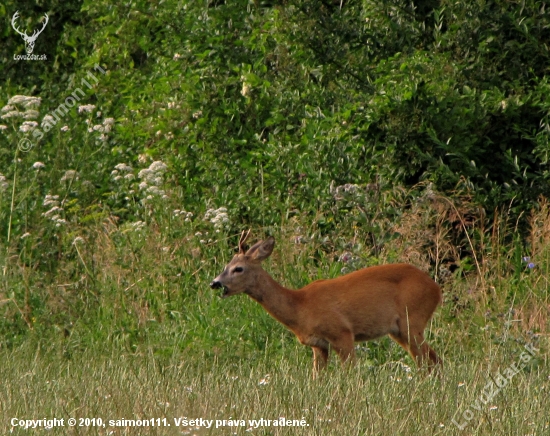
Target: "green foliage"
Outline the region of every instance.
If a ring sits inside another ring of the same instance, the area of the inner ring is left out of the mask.
[[[63,7],[62,20],[56,2],[25,13],[30,16],[45,12],[55,17],[38,46],[56,62],[33,62],[31,74],[16,74],[24,63],[11,60],[11,53],[22,49],[21,41],[6,29],[2,55],[10,73],[0,95],[31,92],[43,98],[42,115],[53,110],[93,71],[99,79],[87,93],[86,102],[117,121],[117,127],[99,155],[81,146],[87,137],[76,134],[70,140],[79,144],[77,153],[86,156],[92,182],[105,191],[110,167],[121,161],[135,164],[139,152],[165,160],[177,173],[186,205],[201,197],[239,212],[243,222],[278,223],[282,210],[295,208],[311,214],[326,203],[329,183],[370,183],[380,178],[409,186],[429,179],[440,192],[452,193],[459,184],[476,193],[476,200],[489,211],[513,199],[519,211],[529,208],[540,195],[548,195],[546,166],[548,151],[547,15],[539,2],[421,2],[409,5],[389,2],[349,2],[341,5],[298,0],[277,5],[243,2],[164,2],[160,4],[137,1],[121,4],[85,2]],[[76,161],[75,146],[66,145],[52,132],[39,143],[41,160],[54,159],[65,146],[71,156],[58,164],[68,169]],[[8,2],[2,13],[8,19],[17,2]],[[9,152],[2,159],[6,174],[12,157]],[[101,76],[93,66],[100,65],[109,73]],[[8,137],[11,149],[19,136]],[[282,204],[283,209],[264,204]]]

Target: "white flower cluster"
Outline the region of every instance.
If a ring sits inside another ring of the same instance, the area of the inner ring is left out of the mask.
[[[133,230],[137,232],[142,230],[146,227],[146,223],[142,221],[136,221],[138,222],[130,223],[129,225]]]
[[[8,186],[8,184],[6,181],[6,177],[0,173],[0,193],[6,190]]]
[[[8,104],[1,109],[0,112],[1,113],[0,118],[5,119],[11,118],[15,118],[19,117],[25,119],[33,119],[38,118],[39,112],[33,108],[40,106],[41,102],[41,98],[37,97],[28,96],[20,95],[15,95],[9,99]],[[23,107],[26,110],[20,111],[17,107],[18,105]]]
[[[45,168],[45,164],[41,162],[38,161],[33,164],[33,168],[39,170],[42,168]]]
[[[78,113],[83,113],[83,112],[87,113],[91,113],[95,108],[96,106],[92,104],[87,104],[89,105],[85,105],[79,106],[78,111]]]
[[[65,210],[61,206],[60,208],[59,195],[51,195],[47,194],[42,205],[47,206],[53,206],[46,212],[42,213],[42,216],[46,217],[55,223],[56,227],[60,227],[61,225],[66,224],[66,220],[62,218],[60,214]]]
[[[60,182],[76,180],[78,180],[78,173],[74,170],[67,170],[60,180]]]
[[[353,184],[348,183],[340,186],[334,187],[334,181],[330,186],[329,191],[334,197],[337,200],[341,200],[347,197],[355,195],[361,193],[361,188],[359,185]]]
[[[150,168],[143,169],[138,173],[138,177],[143,181],[139,185],[139,189],[147,195],[145,199],[149,200],[153,199],[153,196],[158,196],[164,198],[168,198],[164,190],[160,189],[160,187],[164,182],[164,173],[168,167],[161,161],[155,161],[148,167]]]
[[[192,212],[188,212],[184,210],[181,210],[177,209],[173,211],[174,216],[180,216],[185,217],[184,221],[187,222],[191,222],[191,218],[193,217],[193,213]]]
[[[124,178],[124,179],[128,180],[132,180],[134,179],[134,175],[132,172],[133,168],[130,166],[124,163],[120,163],[115,166],[115,168],[111,173],[112,176],[115,181],[118,181]]]
[[[204,219],[209,221],[213,224],[215,229],[218,234],[224,227],[228,226],[229,222],[229,218],[227,212],[227,208],[221,207],[217,209],[207,209]]]
[[[52,116],[48,114],[46,115],[45,115],[41,123],[41,127],[44,128],[46,125],[51,124],[55,125],[56,121],[53,116]]]
[[[92,133],[93,131],[101,133],[99,137],[100,141],[107,141],[108,139],[108,135],[107,135],[112,129],[113,124],[114,126],[114,118],[105,118],[102,124],[98,124],[94,125],[93,126],[88,128],[88,132]],[[86,124],[90,124],[90,120],[86,120]]]
[[[19,128],[20,131],[24,133],[26,133],[35,129],[38,125],[38,123],[34,121],[24,121],[20,127]]]

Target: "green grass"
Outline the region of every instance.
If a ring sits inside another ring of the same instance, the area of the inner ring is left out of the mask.
[[[540,294],[541,279],[533,274],[522,276],[523,287],[540,286],[509,312],[485,313],[479,296],[468,299],[469,282],[457,279],[447,288],[445,305],[438,309],[427,331],[428,341],[444,359],[444,370],[429,375],[417,370],[407,354],[387,338],[358,346],[357,366],[344,370],[333,353],[328,370],[317,380],[312,379],[312,353],[245,295],[222,300],[206,284],[220,268],[213,259],[196,259],[202,269],[177,280],[158,280],[162,268],[169,269],[171,262],[138,271],[143,279],[129,291],[130,284],[116,286],[106,269],[103,273],[106,289],[96,295],[103,303],[91,306],[67,333],[58,328],[40,329],[38,324],[14,343],[5,342],[0,352],[0,434],[35,434],[45,430],[25,431],[10,424],[12,418],[31,419],[71,418],[101,418],[106,427],[53,428],[47,435],[176,435],[180,434],[333,435],[397,434],[402,435],[544,435],[550,427],[550,406],[546,398],[550,387],[547,354],[547,336],[525,333],[523,324],[547,306],[547,300],[539,301],[539,309],[529,310],[529,301]],[[307,273],[318,274],[306,256],[296,264],[285,263],[292,254],[283,241],[266,268],[289,286],[297,285]],[[486,405],[481,401],[489,383],[519,360],[525,344],[534,338],[538,352]],[[163,418],[170,427],[109,427],[109,420]],[[249,420],[282,418],[306,421],[307,427],[260,427],[250,430]],[[176,427],[175,418],[213,420],[213,428]],[[506,295],[514,290],[501,285],[490,306],[508,308]],[[216,420],[245,420],[245,426],[216,428]],[[460,295],[463,307],[452,302],[452,293]],[[294,268],[289,281],[281,275]],[[214,252],[216,247],[206,247],[207,253]],[[321,264],[321,270],[332,267],[328,264]]]
[[[473,407],[491,378],[519,359],[521,347],[479,347],[477,353],[457,357],[451,343],[445,347],[446,366],[441,375],[425,375],[403,365],[412,363],[406,358],[373,367],[364,352],[360,352],[357,366],[346,371],[335,364],[317,381],[311,379],[310,351],[296,343],[288,344],[282,353],[276,345],[268,343],[264,352],[250,348],[247,358],[234,359],[232,339],[219,344],[219,354],[176,352],[167,359],[160,359],[148,345],[133,353],[113,344],[88,349],[67,358],[61,344],[25,344],[16,349],[1,351],[0,420],[2,434],[9,434],[11,418],[29,419],[52,418],[101,418],[105,420],[163,418],[172,426],[160,428],[100,427],[53,428],[48,434],[126,434],[161,435],[192,434],[325,435],[344,434],[348,435],[381,434],[425,435],[470,434],[542,435],[548,433],[550,410],[547,399],[550,382],[541,356],[536,356],[535,364],[518,373],[506,387],[477,412]],[[174,418],[182,417],[215,420],[242,419],[246,421],[245,427],[200,429],[175,426]],[[281,417],[307,421],[305,428],[261,427],[248,432],[250,419],[277,419]],[[452,422],[453,418],[461,425],[460,415],[468,408],[475,414],[462,433]],[[457,331],[442,333],[443,338],[451,340]],[[29,434],[14,427],[13,434]],[[177,336],[171,345],[177,349]]]
[[[4,266],[0,284],[0,434],[35,434],[46,430],[24,430],[11,424],[13,418],[25,420],[52,419],[101,419],[107,426],[59,427],[47,431],[53,435],[166,435],[176,434],[339,435],[391,434],[408,435],[543,435],[549,431],[550,404],[546,400],[550,385],[547,356],[549,307],[547,278],[550,264],[547,204],[533,217],[529,252],[534,269],[522,259],[526,250],[510,234],[503,219],[502,231],[490,238],[479,229],[472,229],[468,247],[476,251],[476,258],[455,256],[456,271],[443,273],[456,250],[451,244],[450,225],[425,202],[406,208],[400,222],[383,222],[386,233],[398,235],[374,251],[368,250],[372,235],[355,225],[323,235],[318,217],[295,217],[276,227],[253,229],[251,241],[271,233],[277,240],[273,255],[265,263],[265,269],[284,285],[296,289],[313,280],[338,276],[346,269],[408,260],[433,274],[436,263],[444,298],[425,334],[428,341],[445,362],[442,370],[429,375],[417,370],[410,357],[388,338],[357,346],[357,365],[345,370],[333,354],[328,370],[317,380],[312,379],[312,352],[254,302],[244,295],[222,300],[208,285],[231,258],[238,235],[228,225],[218,232],[199,210],[189,222],[171,213],[179,201],[175,189],[169,199],[133,211],[143,222],[137,227],[129,220],[119,222],[106,210],[88,223],[69,218],[64,228],[51,226],[47,217],[33,223],[28,236],[14,235],[8,247],[0,247],[0,263]],[[538,349],[530,361],[490,400],[484,401],[490,381],[500,381],[512,364],[517,364],[526,343]],[[171,426],[142,428],[109,426],[109,420],[155,419]],[[305,420],[305,427],[250,426],[249,420],[275,419]],[[176,427],[174,418],[214,420],[214,428]],[[215,428],[217,420],[242,420],[245,426]],[[344,250],[352,255],[348,264],[337,261]]]

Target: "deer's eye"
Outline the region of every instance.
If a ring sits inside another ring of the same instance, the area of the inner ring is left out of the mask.
[[[239,273],[243,272],[243,268],[241,267],[238,267],[234,268],[233,272],[238,273]]]

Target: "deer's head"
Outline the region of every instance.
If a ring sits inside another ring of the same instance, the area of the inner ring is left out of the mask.
[[[261,276],[265,273],[261,266],[261,262],[272,254],[275,243],[274,237],[270,237],[263,241],[259,241],[251,247],[245,252],[244,244],[250,232],[242,232],[239,244],[239,253],[227,264],[222,273],[211,282],[210,287],[214,289],[223,289],[221,297],[223,298],[252,290],[259,285]]]
[[[13,15],[11,23],[15,31],[21,35],[24,41],[27,54],[32,54],[34,47],[35,41],[46,26],[49,20],[48,14],[45,14],[45,21],[41,30],[34,30],[33,34],[30,36],[25,33],[27,32],[22,32],[16,27],[15,22],[19,16],[19,12],[17,10],[16,13]]]

